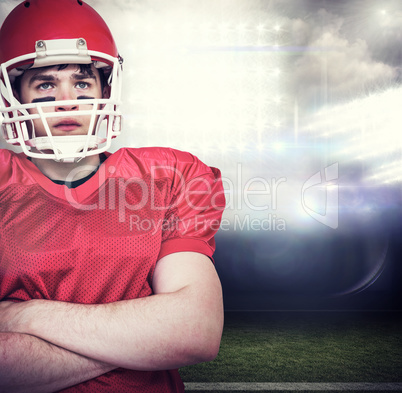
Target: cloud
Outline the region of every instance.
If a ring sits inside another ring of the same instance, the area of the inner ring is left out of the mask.
[[[296,94],[301,105],[320,105],[349,99],[368,92],[389,86],[397,76],[397,68],[374,59],[368,41],[358,38],[349,38],[342,30],[344,19],[325,10],[320,10],[307,20],[295,19],[289,21],[290,28],[295,44],[304,47],[303,54],[295,60],[290,78],[291,91]]]

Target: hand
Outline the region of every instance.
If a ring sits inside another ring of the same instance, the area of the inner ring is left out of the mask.
[[[0,301],[0,333],[15,332],[19,332],[18,327],[21,319],[22,313],[23,308],[25,308],[24,302]]]

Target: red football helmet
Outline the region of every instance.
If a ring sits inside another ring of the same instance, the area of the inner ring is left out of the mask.
[[[25,154],[32,157],[53,159],[61,161],[77,161],[86,156],[98,154],[108,149],[111,143],[111,139],[120,134],[121,118],[120,107],[122,59],[119,55],[112,35],[107,25],[97,12],[81,0],[28,0],[18,5],[6,18],[0,30],[0,90],[2,98],[0,105],[0,110],[3,115],[3,134],[8,143],[21,146]],[[102,70],[110,87],[110,97],[99,99],[85,99],[85,106],[93,109],[80,110],[80,115],[92,115],[87,135],[53,136],[47,123],[47,117],[70,116],[77,114],[70,112],[59,113],[42,109],[48,107],[52,108],[61,104],[79,106],[83,101],[75,100],[27,103],[21,104],[15,96],[13,90],[13,82],[28,69],[58,65],[64,64],[92,64],[97,68]],[[33,120],[41,118],[47,136],[36,137]]]

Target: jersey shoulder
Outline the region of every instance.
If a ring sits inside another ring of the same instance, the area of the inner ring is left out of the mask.
[[[138,159],[147,162],[149,161],[153,163],[158,162],[162,163],[166,162],[173,163],[178,163],[191,164],[195,162],[199,161],[197,157],[188,152],[182,151],[176,149],[164,147],[144,147],[140,148],[123,148],[119,150],[113,154],[118,154],[129,157],[132,159]]]
[[[131,167],[137,167],[141,173],[161,173],[164,168],[171,172],[175,170],[177,174],[192,178],[213,172],[214,168],[210,168],[191,153],[171,148],[159,147],[145,147],[143,148],[122,148],[112,155],[116,163],[117,167],[121,169]]]
[[[12,183],[19,182],[25,182],[29,183],[31,181],[31,177],[29,175],[24,169],[20,161],[26,157],[21,153],[16,153],[10,150],[4,149],[0,149],[0,188],[6,187]]]

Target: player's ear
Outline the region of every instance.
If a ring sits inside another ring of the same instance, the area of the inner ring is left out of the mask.
[[[102,94],[102,98],[110,98],[110,90],[112,88],[108,85],[107,85],[103,87]]]
[[[20,95],[18,91],[16,90],[14,86],[13,85],[12,89],[14,97],[21,103]]]

